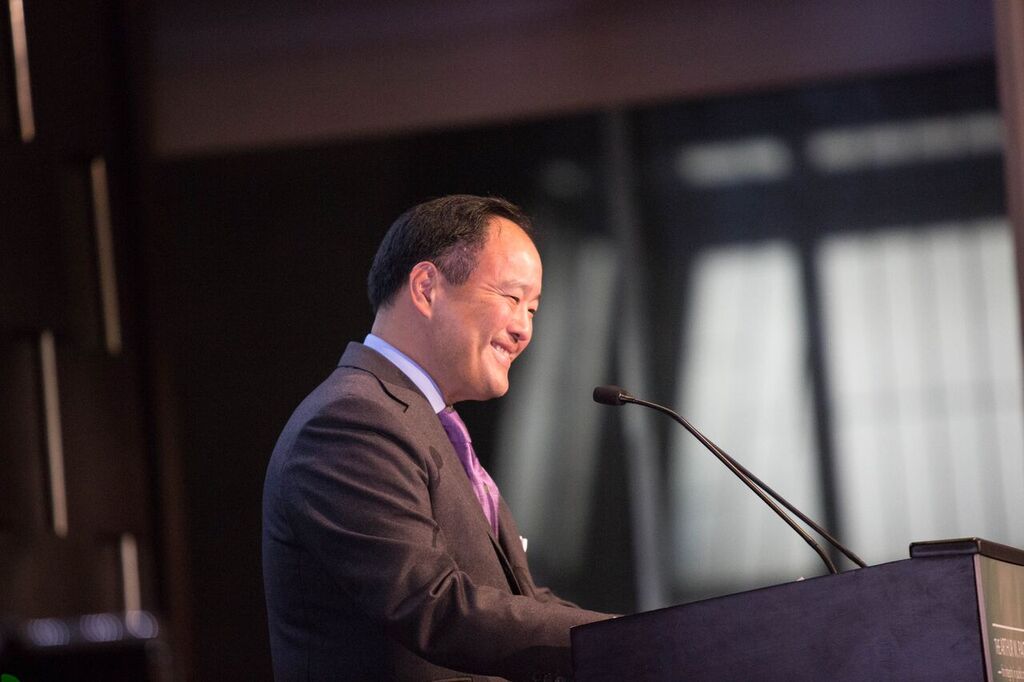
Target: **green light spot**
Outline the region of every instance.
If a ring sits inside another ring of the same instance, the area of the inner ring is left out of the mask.
[[[21,682],[18,678],[13,675],[7,673],[0,675],[0,682]]]

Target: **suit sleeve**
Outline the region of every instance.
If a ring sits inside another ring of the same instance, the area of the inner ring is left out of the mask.
[[[372,401],[356,404],[335,405],[309,420],[295,437],[286,469],[282,491],[290,522],[300,542],[325,566],[340,590],[405,647],[436,664],[473,673],[498,675],[512,679],[529,679],[538,673],[570,674],[569,629],[573,626],[609,617],[554,601],[543,602],[475,583],[458,567],[446,549],[444,536],[433,517],[431,503],[432,468],[414,434],[401,433],[394,416]]]

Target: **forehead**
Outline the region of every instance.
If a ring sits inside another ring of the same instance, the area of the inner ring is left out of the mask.
[[[506,218],[494,217],[489,221],[487,239],[480,254],[478,270],[490,271],[491,276],[534,277],[539,281],[541,270],[541,259],[536,247],[532,240],[521,227]]]
[[[487,227],[487,237],[485,243],[485,248],[514,252],[519,250],[530,251],[539,258],[536,247],[531,237],[517,224],[505,218],[495,216],[490,218]]]

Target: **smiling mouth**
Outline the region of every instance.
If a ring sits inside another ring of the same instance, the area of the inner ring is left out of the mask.
[[[513,358],[512,353],[507,349],[496,343],[490,343],[491,347],[495,350],[496,354],[501,358],[508,364],[510,364]]]

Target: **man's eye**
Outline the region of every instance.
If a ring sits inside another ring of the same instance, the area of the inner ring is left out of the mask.
[[[508,298],[514,302],[517,306],[520,302],[520,298],[513,295],[508,295]]]

